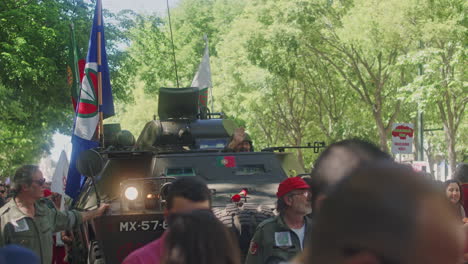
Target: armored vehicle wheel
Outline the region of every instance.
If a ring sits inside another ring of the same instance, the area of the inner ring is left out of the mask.
[[[105,264],[104,258],[102,253],[101,249],[100,249],[97,241],[91,241],[90,244],[88,256],[88,264]]]
[[[224,208],[214,208],[213,211],[220,221],[234,232],[238,239],[241,251],[242,258],[244,259],[247,253],[249,247],[250,241],[254,234],[258,224],[267,219],[274,216],[272,209],[267,206],[249,203],[246,203],[241,206],[234,204],[229,204]]]

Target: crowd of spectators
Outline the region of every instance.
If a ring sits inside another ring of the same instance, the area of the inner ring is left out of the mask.
[[[406,165],[396,163],[391,156],[372,144],[361,140],[345,140],[330,145],[317,159],[309,176],[287,178],[278,186],[276,216],[259,224],[250,244],[245,264],[305,264],[309,263],[352,264],[461,264],[468,260],[467,237],[468,233],[466,196],[463,192],[468,191],[467,163],[460,165],[451,180],[441,183],[430,179]],[[196,178],[188,177],[175,180],[169,190],[164,215],[170,226],[160,238],[133,252],[124,260],[122,264],[162,263],[167,264],[240,264],[244,261],[234,234],[216,218],[211,210],[211,192],[203,181]],[[0,210],[0,245],[16,244],[15,231],[25,227],[10,225],[7,207],[17,211],[13,204],[24,204],[24,213],[32,218],[38,216],[28,211],[27,202],[45,210],[36,198],[33,184],[44,185],[42,175],[36,167],[31,167],[31,181],[21,181],[24,177],[15,177],[15,193],[9,194],[10,187],[0,184],[0,202],[3,206]],[[101,215],[105,211],[107,204],[92,215],[82,215],[73,211],[60,213],[57,195],[46,190],[42,196],[51,198],[47,215],[59,218],[65,216],[62,222],[50,226],[50,231],[40,235],[52,237],[52,230],[69,229],[83,220]],[[27,263],[52,263],[52,252],[39,252],[34,246],[30,252],[20,256],[33,258]],[[0,263],[21,263],[12,261],[23,248],[7,246],[0,249]],[[41,238],[50,242],[51,238]]]

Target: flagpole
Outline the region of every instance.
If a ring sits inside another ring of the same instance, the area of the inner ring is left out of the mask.
[[[99,115],[99,129],[98,138],[101,142],[101,145],[104,149],[104,136],[103,117],[103,113],[101,108],[103,103],[102,96],[102,72],[101,68],[102,64],[102,43],[101,45],[102,39],[102,0],[97,0],[98,10],[98,22],[97,43],[98,43],[97,47],[98,69],[98,93]]]

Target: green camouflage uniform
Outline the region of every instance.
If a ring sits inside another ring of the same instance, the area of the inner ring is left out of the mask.
[[[259,224],[251,241],[245,264],[272,264],[290,260],[300,252],[302,251],[299,238],[296,233],[291,230],[284,222],[281,216],[278,216],[268,219]],[[310,233],[311,221],[309,217],[304,217],[306,226],[305,225],[304,244],[305,244],[306,240]]]
[[[68,229],[72,229],[82,223],[82,217],[80,213],[76,211],[61,212],[55,209],[51,201],[45,198],[38,200],[35,204],[35,216],[32,218],[24,214],[18,207],[13,198],[0,209],[0,247],[9,244],[17,244],[33,250],[39,257],[43,264],[48,264],[52,263],[53,242],[52,233]]]

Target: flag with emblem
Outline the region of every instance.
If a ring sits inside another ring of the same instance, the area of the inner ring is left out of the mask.
[[[102,112],[104,118],[114,115],[114,107],[107,60],[103,22],[101,0],[97,0],[92,27],[90,36],[88,52],[78,101],[76,111],[74,129],[72,137],[72,142],[73,146],[67,180],[66,187],[66,194],[75,199],[79,191],[83,178],[76,169],[76,161],[80,153],[85,150],[92,148],[97,147],[99,144],[95,137],[96,132],[99,122],[99,112]],[[101,77],[102,104],[99,104],[99,92],[98,81]]]
[[[67,82],[69,87],[71,91],[71,97],[74,111],[76,111],[77,101],[78,103],[81,84],[81,81],[84,75],[85,60],[82,58],[76,43],[74,28],[74,24],[72,22],[70,25],[70,30],[71,34],[70,34],[69,57],[67,67]]]
[[[235,156],[219,156],[221,157],[217,157],[217,166],[219,167],[223,167],[232,168],[236,167],[236,163]]]
[[[208,89],[212,87],[211,74],[211,70],[210,66],[209,55],[208,40],[206,35],[204,35],[205,45],[204,55],[200,64],[197,72],[192,82],[191,87],[197,87],[199,90],[199,105],[207,108],[208,94]]]

